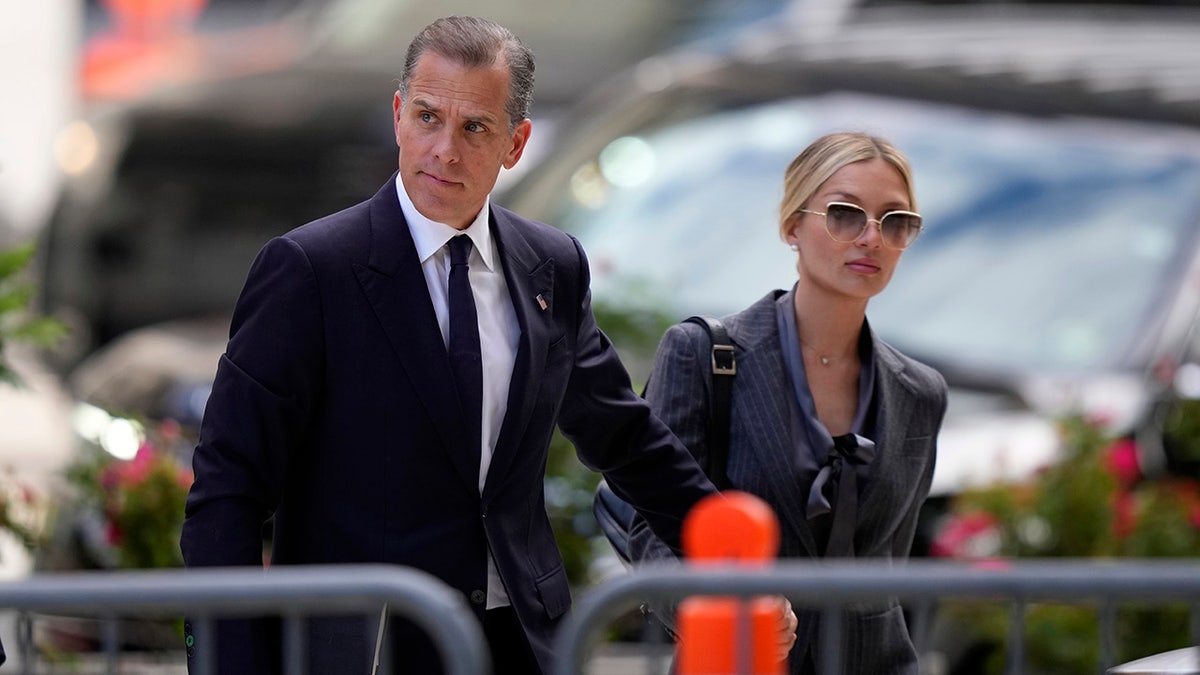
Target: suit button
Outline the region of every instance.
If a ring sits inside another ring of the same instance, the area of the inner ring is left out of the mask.
[[[483,604],[486,600],[486,593],[481,590],[475,590],[470,593],[469,598],[472,603],[478,605]]]

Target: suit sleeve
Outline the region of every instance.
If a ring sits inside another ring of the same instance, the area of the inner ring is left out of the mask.
[[[261,530],[279,501],[290,452],[300,443],[308,413],[319,389],[320,365],[323,361],[319,317],[320,307],[314,276],[304,253],[292,240],[278,238],[268,243],[256,258],[236,307],[226,352],[220,359],[193,460],[195,479],[188,496],[181,545],[188,566],[235,565],[261,565]]]
[[[707,466],[707,433],[711,380],[710,370],[705,359],[708,340],[700,327],[689,323],[682,323],[671,327],[664,335],[657,350],[645,396],[653,411],[679,438],[702,466]],[[678,565],[680,561],[675,552],[652,531],[644,518],[638,516],[631,527],[630,554],[635,563]],[[677,608],[675,603],[660,598],[647,603],[651,613],[673,635],[676,631],[675,617]]]
[[[708,338],[702,336],[703,329],[691,323],[681,323],[669,328],[660,342],[645,393],[645,397],[653,413],[668,426],[701,465],[707,466],[707,433],[711,380],[706,363],[701,352]],[[631,556],[635,560],[645,562],[676,558],[673,553],[651,530],[644,519],[639,517],[635,521],[630,543]]]
[[[587,262],[583,251],[576,240],[575,245],[579,262],[578,318],[575,339],[575,358],[559,417],[560,430],[575,445],[580,460],[590,469],[602,472],[615,493],[635,507],[655,533],[674,551],[679,551],[679,535],[683,519],[695,503],[716,490],[686,449],[665,424],[652,414],[647,403],[633,392],[629,377],[613,345],[596,324],[591,307]]]
[[[227,352],[220,358],[193,459],[194,482],[187,498],[180,546],[187,566],[263,566],[263,526],[279,502],[290,453],[297,447],[306,415],[319,388],[321,356],[319,306],[313,274],[302,251],[289,239],[274,239],[265,246],[253,264],[234,312]],[[216,621],[216,664],[218,673],[270,673],[277,658],[279,628],[271,619],[234,619]],[[214,647],[196,643],[188,655]]]

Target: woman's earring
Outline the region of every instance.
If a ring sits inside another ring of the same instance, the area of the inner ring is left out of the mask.
[[[794,251],[798,252],[799,246],[798,248],[798,244],[794,243],[793,243],[789,245],[789,248],[793,251]]]

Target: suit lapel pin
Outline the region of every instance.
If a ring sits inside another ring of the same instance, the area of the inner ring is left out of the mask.
[[[542,311],[548,310],[548,305],[546,301],[541,294],[537,294],[535,299],[539,306]]]

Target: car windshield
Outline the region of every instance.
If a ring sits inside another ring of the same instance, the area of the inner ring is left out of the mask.
[[[1077,370],[1116,366],[1127,355],[1138,331],[1177,282],[1195,233],[1200,179],[1200,135],[1184,130],[1089,120],[1031,118],[844,93],[717,110],[623,135],[571,173],[547,219],[580,237],[591,259],[597,301],[646,307],[666,307],[672,315],[731,312],[749,304],[771,288],[787,288],[795,281],[794,256],[778,238],[776,225],[783,170],[796,152],[818,135],[834,129],[860,129],[890,138],[911,158],[925,231],[904,257],[888,289],[872,301],[867,313],[876,331],[902,349],[937,361],[998,370]]]

